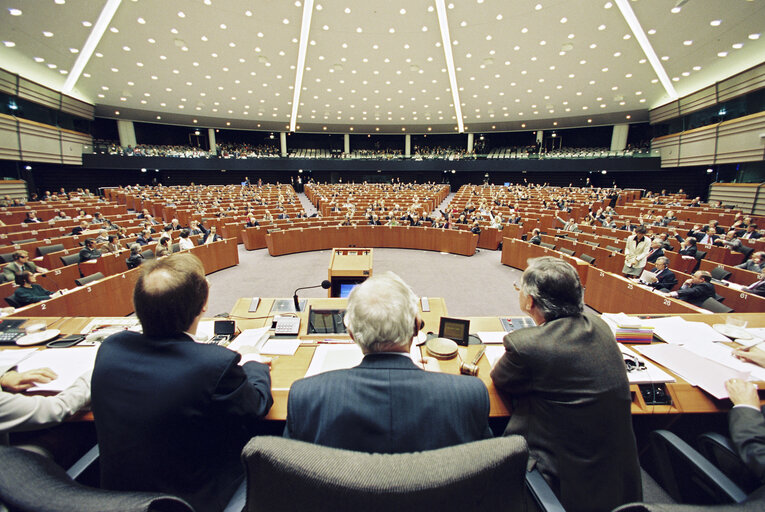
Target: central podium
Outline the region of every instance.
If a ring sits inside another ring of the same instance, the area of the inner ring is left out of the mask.
[[[328,280],[332,283],[327,295],[330,297],[347,297],[354,286],[364,281],[372,275],[373,261],[373,250],[370,248],[333,248],[328,271]]]

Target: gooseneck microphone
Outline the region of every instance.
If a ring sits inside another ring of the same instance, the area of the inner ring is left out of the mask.
[[[324,289],[328,289],[331,288],[331,282],[328,280],[323,280],[321,284],[312,286],[305,287],[301,287],[296,289],[293,296],[295,308],[295,312],[300,312],[299,298],[297,292],[301,290],[316,288],[320,287]]]

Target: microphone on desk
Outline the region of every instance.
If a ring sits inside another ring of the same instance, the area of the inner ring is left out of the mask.
[[[322,287],[323,289],[327,289],[331,288],[331,282],[328,280],[323,280],[321,284],[319,285],[305,287],[301,287],[296,289],[293,296],[295,308],[296,312],[300,312],[299,299],[297,293],[298,291],[308,289]]]

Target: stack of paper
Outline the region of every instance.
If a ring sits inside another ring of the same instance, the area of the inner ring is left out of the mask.
[[[631,344],[647,344],[652,342],[654,332],[652,326],[648,325],[639,318],[635,317],[630,317],[623,313],[613,314],[605,313],[601,315],[613,332],[617,342]]]

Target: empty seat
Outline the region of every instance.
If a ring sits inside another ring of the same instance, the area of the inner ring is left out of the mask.
[[[559,252],[566,254],[570,256],[574,256],[575,252],[576,251],[566,248],[561,248],[560,247]]]
[[[70,254],[62,256],[60,258],[64,266],[66,266],[79,263],[79,254],[77,253],[72,253],[74,254]]]
[[[15,295],[15,293],[14,293],[4,299],[6,302],[10,307],[17,308],[21,307],[21,305],[18,301]]]
[[[76,286],[83,286],[91,282],[104,278],[104,275],[100,272],[96,272],[98,273],[91,274],[87,276],[75,280]]]
[[[595,258],[587,254],[583,253],[581,254],[580,254],[579,258],[585,261],[590,264],[594,265],[595,259]]]
[[[49,254],[53,252],[57,252],[65,249],[64,244],[53,244],[51,245],[47,245],[41,246],[37,248],[38,253],[42,256]]]
[[[713,297],[709,297],[701,304],[700,308],[706,309],[715,313],[728,313],[733,312],[733,309],[723,304],[717,300]]]
[[[541,246],[548,249],[553,250],[557,249],[555,245],[543,242],[541,242],[540,245]]]
[[[141,253],[144,259],[150,259],[154,258],[154,252],[150,249],[149,249],[142,251],[142,253]]]
[[[13,241],[14,244],[18,244],[19,245],[27,243],[36,242],[39,240],[36,238],[29,238],[27,239],[17,240]]]
[[[731,272],[726,270],[721,267],[715,267],[710,273],[712,278],[718,280],[727,280],[731,276]]]
[[[614,252],[621,253],[622,250],[621,249],[610,245],[606,245],[605,248],[607,250]]]

